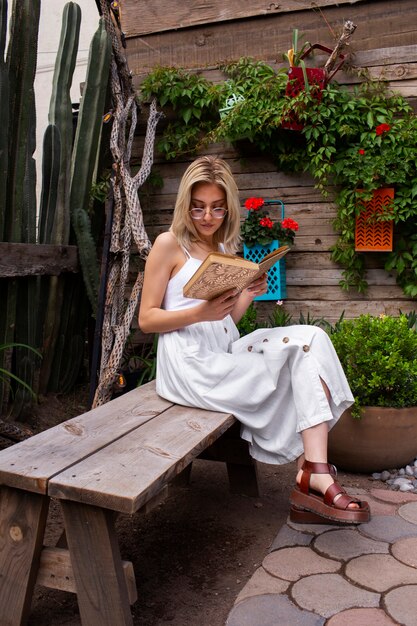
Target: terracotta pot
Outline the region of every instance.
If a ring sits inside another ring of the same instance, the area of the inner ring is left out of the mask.
[[[341,469],[355,473],[369,473],[403,467],[417,457],[417,407],[400,408],[376,407],[364,407],[363,417],[359,420],[351,417],[350,410],[346,410],[329,434],[329,461]]]

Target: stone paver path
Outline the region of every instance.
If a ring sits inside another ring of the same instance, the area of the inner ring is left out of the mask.
[[[369,523],[357,526],[309,525],[294,524],[289,520],[280,530],[262,564],[239,594],[225,626],[417,626],[417,495],[372,488],[366,498],[371,506],[372,518]]]

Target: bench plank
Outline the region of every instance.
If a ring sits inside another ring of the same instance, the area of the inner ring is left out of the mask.
[[[164,484],[180,472],[203,450],[210,445],[236,421],[233,415],[174,405],[169,409],[97,453],[51,479],[49,486],[49,495],[60,498],[82,502],[126,513],[132,513],[136,511],[163,488]]]
[[[27,490],[36,493],[46,494],[48,482],[50,478],[109,445],[116,440],[128,434],[173,405],[155,394],[155,383],[151,382],[121,396],[106,404],[40,433],[7,449],[0,452],[0,484]]]

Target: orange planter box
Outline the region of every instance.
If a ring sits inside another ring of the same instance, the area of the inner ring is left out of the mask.
[[[360,214],[356,217],[355,238],[355,251],[392,251],[393,247],[393,221],[376,221],[376,217],[380,214],[384,213],[392,204],[394,196],[394,188],[381,188],[373,191],[373,198],[368,201],[361,201],[363,208]]]

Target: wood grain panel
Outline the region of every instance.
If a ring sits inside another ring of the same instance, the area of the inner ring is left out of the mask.
[[[39,275],[58,275],[63,272],[75,272],[79,271],[77,251],[77,246],[69,246],[45,244],[12,243],[4,242],[0,242],[0,278]]]
[[[40,565],[36,583],[45,587],[73,593],[77,593],[75,580],[71,563],[70,554],[67,549],[54,547],[44,547],[41,554]],[[137,592],[133,567],[131,561],[122,561],[122,567],[128,591],[129,601],[132,605],[137,599]]]
[[[174,406],[108,447],[58,475],[50,481],[49,493],[62,499],[68,499],[127,513],[133,513],[155,495],[169,480],[183,469],[203,450],[214,441],[235,422],[235,418],[229,414],[212,412],[199,409],[186,409],[180,406]]]
[[[82,623],[86,625],[115,626],[134,626],[130,609],[128,591],[123,568],[118,541],[114,527],[114,516],[112,512],[65,501],[61,503],[77,592],[77,597]]]
[[[283,13],[279,15],[249,19],[233,22],[233,27],[229,22],[207,24],[182,30],[147,35],[129,39],[127,51],[129,65],[134,75],[144,74],[156,65],[172,65],[190,68],[212,67],[223,61],[248,56],[265,60],[273,60],[277,58],[282,62],[282,54],[290,47],[292,30],[296,25],[305,36],[305,40],[333,47],[334,39],[321,13],[309,10]],[[345,19],[350,19],[356,23],[358,27],[352,39],[351,50],[371,50],[379,48],[392,48],[416,45],[416,6],[414,0],[403,0],[396,2],[385,0],[372,1],[348,6],[330,6],[325,9],[324,15],[328,23],[338,30]]]
[[[405,300],[400,302],[377,299],[373,300],[335,299],[331,301],[325,300],[309,299],[307,298],[303,300],[285,300],[283,306],[285,311],[293,316],[293,323],[297,322],[302,312],[305,319],[309,313],[311,318],[322,318],[334,324],[344,312],[345,319],[351,319],[357,317],[362,314],[368,314],[377,316],[382,314],[398,316],[400,307],[404,313],[416,310],[415,303],[409,300]],[[265,304],[263,309],[260,309],[258,320],[266,319],[270,312],[270,307]]]
[[[192,0],[185,3],[180,0],[171,0],[168,11],[165,0],[155,0],[138,4],[137,0],[122,0],[122,6],[121,19],[123,31],[129,37],[170,30],[176,30],[200,24],[214,23],[259,16],[280,14],[288,12],[301,11],[319,8],[323,9],[335,4],[335,0],[286,0],[278,2],[267,2],[263,0],[251,0],[251,2],[243,2],[239,0],[213,0],[206,2]],[[337,4],[353,4],[365,0],[338,0]]]
[[[43,496],[23,492],[2,486],[0,496],[0,608],[1,613],[0,624],[8,625],[26,624],[29,615],[32,595],[36,580],[48,511],[49,499]]]
[[[168,409],[173,404],[155,395],[155,382],[136,389],[106,404],[40,433],[1,452],[0,457],[0,483],[38,493],[46,493],[49,478],[99,450],[105,448],[108,444],[129,433],[158,414]]]

